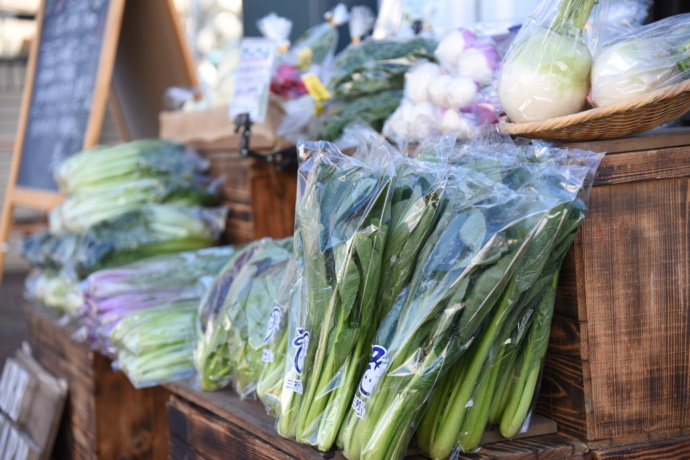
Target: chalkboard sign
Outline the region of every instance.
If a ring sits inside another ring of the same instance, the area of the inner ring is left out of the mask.
[[[191,55],[185,41],[180,19],[171,0],[42,0],[37,15],[37,34],[30,53],[25,87],[5,199],[0,216],[0,277],[2,270],[14,205],[21,205],[48,211],[63,200],[53,179],[54,168],[62,160],[98,142],[106,107],[110,103],[122,138],[131,139],[157,136],[159,131],[158,117],[163,108],[163,94],[171,86],[198,87]]]
[[[30,105],[22,151],[22,161],[17,179],[17,186],[43,190],[58,191],[52,175],[55,164],[84,148],[88,124],[91,117],[95,90],[110,1],[106,0],[45,0],[38,53]],[[102,113],[97,116],[102,120]]]

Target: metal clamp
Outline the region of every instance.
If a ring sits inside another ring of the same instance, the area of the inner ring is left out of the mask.
[[[297,150],[295,146],[286,148],[267,155],[261,154],[250,149],[251,127],[253,123],[248,113],[243,113],[237,115],[234,121],[235,127],[235,133],[241,132],[241,136],[239,148],[239,153],[243,156],[259,159],[270,163],[274,163],[277,170],[283,170],[297,164]]]

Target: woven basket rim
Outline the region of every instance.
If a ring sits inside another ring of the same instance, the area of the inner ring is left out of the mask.
[[[650,92],[627,101],[618,102],[605,107],[589,109],[575,114],[539,121],[515,123],[506,121],[505,119],[501,121],[501,129],[510,134],[532,134],[544,131],[551,131],[617,114],[644,107],[653,103],[677,97],[690,90],[690,79],[687,79],[669,86],[657,89]]]

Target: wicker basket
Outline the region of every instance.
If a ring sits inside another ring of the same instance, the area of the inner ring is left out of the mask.
[[[679,118],[690,109],[690,79],[689,79],[664,88],[658,89],[628,101],[616,103],[606,107],[587,110],[576,114],[541,121],[518,123],[501,123],[501,129],[508,134],[533,138],[572,141],[583,141],[613,139],[633,134],[641,133]]]

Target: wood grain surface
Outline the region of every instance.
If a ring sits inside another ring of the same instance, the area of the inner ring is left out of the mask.
[[[677,436],[690,427],[690,313],[688,309],[690,282],[690,147],[674,147],[669,149],[607,155],[598,171],[591,194],[589,212],[563,265],[538,410],[558,423],[559,429],[587,441],[590,446],[613,446]]]
[[[75,459],[101,458],[106,459],[168,459],[168,431],[165,405],[170,393],[162,387],[135,390],[123,372],[113,372],[109,359],[89,349],[85,344],[74,341],[72,337],[77,328],[76,324],[70,323],[58,325],[59,317],[55,312],[34,304],[26,304],[25,309],[29,330],[29,340],[36,358],[51,374],[68,380],[69,395],[53,453],[54,458]]]

